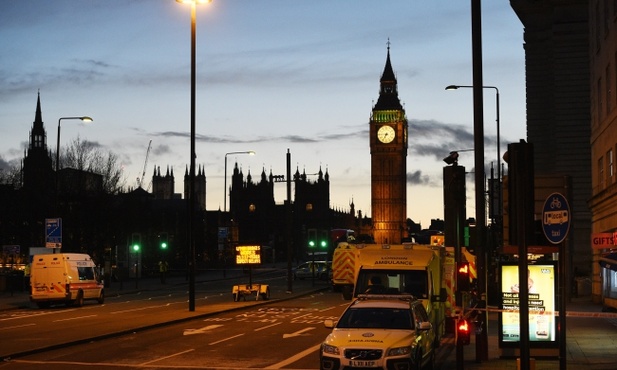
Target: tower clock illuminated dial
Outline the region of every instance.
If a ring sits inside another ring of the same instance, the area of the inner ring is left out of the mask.
[[[377,137],[380,142],[385,143],[389,143],[393,141],[395,137],[395,131],[393,127],[386,125],[379,127],[377,134]]]

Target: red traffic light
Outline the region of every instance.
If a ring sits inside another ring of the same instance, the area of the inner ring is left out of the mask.
[[[470,336],[471,328],[468,321],[465,319],[460,319],[457,324],[457,332],[458,344],[461,345],[466,345],[470,344]]]
[[[470,291],[470,268],[468,262],[458,262],[457,267],[457,291]]]

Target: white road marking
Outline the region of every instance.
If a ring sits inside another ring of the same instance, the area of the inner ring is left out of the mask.
[[[95,317],[99,315],[89,315],[87,316],[83,316],[70,318],[55,320],[52,322],[57,322],[68,321],[82,319],[86,318]]]
[[[265,368],[266,369],[270,370],[274,370],[282,368],[306,356],[311,354],[316,351],[318,351],[321,345],[322,344],[318,344],[303,351],[289,358],[278,363]]]
[[[266,329],[282,324],[282,322],[278,322],[267,326],[255,329],[253,330],[256,331],[260,331]]]
[[[300,336],[304,333],[311,330],[315,329],[315,327],[309,327],[305,328],[290,334],[283,334],[283,337],[284,339],[289,338]]]
[[[213,345],[229,340],[245,335],[245,333],[242,333],[231,337],[225,338],[218,341],[212,342],[207,345]]]
[[[160,361],[177,356],[182,355],[186,353],[194,351],[194,349],[190,349],[185,351],[180,352],[170,355],[159,358],[140,364],[140,366],[146,366],[152,363]]]
[[[199,329],[185,329],[183,333],[183,335],[203,334],[204,333],[207,331],[223,326],[224,325],[209,325]]]
[[[31,324],[27,324],[21,325],[12,326],[8,327],[0,328],[0,330],[4,330],[20,328],[30,326],[34,326],[37,324],[32,323]]]

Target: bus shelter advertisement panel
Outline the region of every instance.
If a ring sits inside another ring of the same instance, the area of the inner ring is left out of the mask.
[[[529,317],[528,321],[530,345],[534,347],[552,347],[557,345],[556,320],[556,264],[543,264],[541,265],[528,265],[528,289]],[[510,345],[518,346],[520,339],[519,288],[518,265],[501,265],[501,310],[499,319],[500,325],[500,344],[506,346]]]

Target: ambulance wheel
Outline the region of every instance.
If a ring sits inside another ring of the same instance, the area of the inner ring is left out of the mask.
[[[104,302],[104,292],[105,291],[101,290],[98,298],[97,299],[97,300],[99,304],[103,304]]]
[[[83,292],[82,290],[79,290],[76,300],[74,301],[74,305],[78,307],[82,307],[84,303]]]

